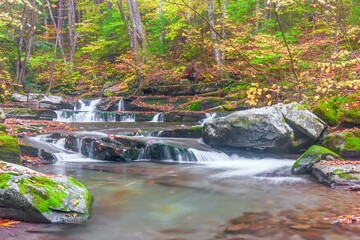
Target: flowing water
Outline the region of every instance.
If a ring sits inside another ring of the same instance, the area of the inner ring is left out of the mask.
[[[179,153],[178,159],[166,159],[160,162],[150,162],[144,154],[138,161],[128,163],[106,162],[87,158],[80,153],[65,150],[63,140],[49,142],[46,135],[28,139],[30,143],[41,146],[54,153],[58,161],[51,165],[32,166],[33,169],[49,174],[62,174],[73,176],[87,187],[94,199],[92,207],[92,217],[83,225],[43,224],[22,225],[26,231],[21,238],[35,240],[49,239],[78,240],[138,240],[159,240],[182,239],[192,240],[213,239],[230,239],[233,235],[224,234],[224,229],[229,225],[228,220],[248,214],[267,218],[266,222],[249,224],[255,231],[248,230],[236,236],[240,239],[360,239],[356,233],[360,228],[345,226],[338,224],[318,224],[338,215],[357,213],[359,193],[333,189],[315,182],[310,176],[292,176],[290,170],[295,158],[261,156],[251,153],[241,153],[229,155],[207,146],[199,139],[158,138],[147,136],[133,137],[149,142],[160,142],[165,144],[186,146],[196,161],[189,161]],[[105,136],[109,134],[123,136],[137,129],[150,132],[185,126],[179,123],[164,123],[158,122],[136,123],[131,121],[119,123],[112,122],[84,123],[79,122],[72,124],[79,129],[75,136]],[[292,225],[304,224],[304,222],[319,225],[303,231],[291,229]],[[197,123],[189,123],[185,125],[191,126]],[[92,111],[89,106],[88,112]]]

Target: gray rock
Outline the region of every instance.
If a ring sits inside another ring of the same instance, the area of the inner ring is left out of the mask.
[[[356,164],[348,164],[348,162],[343,164],[329,164],[328,165],[326,161],[315,164],[312,170],[312,175],[320,182],[332,186],[350,186],[348,187],[357,186],[360,184],[360,165]]]
[[[0,218],[7,218],[17,220],[32,222],[55,223],[79,223],[83,222],[89,218],[89,212],[91,201],[91,196],[85,187],[75,179],[61,175],[55,176],[48,176],[25,167],[0,161]]]
[[[2,109],[1,107],[0,110],[0,121],[1,123],[5,121],[6,117],[6,116],[3,110]]]
[[[292,174],[310,174],[315,163],[319,162],[322,160],[327,160],[329,161],[337,159],[342,159],[340,156],[333,152],[325,148],[320,146],[315,145],[311,147],[304,153],[304,154],[300,156],[294,164],[292,168]]]
[[[244,148],[249,148],[263,150],[279,150],[288,151],[292,146],[292,142],[294,138],[294,133],[283,117],[280,111],[277,107],[265,107],[258,109],[252,109],[233,113],[225,117],[217,118],[206,121],[204,125],[204,129],[203,138],[205,142],[210,145],[221,146],[228,146]]]
[[[12,93],[11,100],[11,101],[16,102],[26,102],[28,101],[28,97],[25,95],[20,94],[18,93],[14,93],[13,95]]]
[[[322,120],[299,104],[297,103],[290,103],[292,104],[281,105],[277,105],[283,115],[285,119],[290,125],[291,127],[296,128],[310,138],[317,141],[323,132],[327,127],[327,126]]]

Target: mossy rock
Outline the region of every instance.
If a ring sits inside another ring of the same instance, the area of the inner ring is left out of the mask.
[[[21,163],[20,151],[19,144],[17,139],[9,135],[8,135],[2,131],[0,131],[0,156],[1,160],[8,162],[19,164]]]
[[[88,191],[83,184],[72,178],[64,176],[48,176],[43,174],[21,166],[0,161],[0,206],[2,206],[0,213],[0,218],[5,218],[23,221],[49,223],[79,223],[83,222],[89,218],[90,206],[92,199]]]
[[[346,97],[341,103],[338,109],[337,116],[340,121],[348,122],[349,123],[360,124],[360,92],[357,92],[353,94]]]
[[[200,138],[202,137],[203,127],[201,126],[193,126],[195,127],[185,128],[179,128],[172,130],[167,130],[159,132],[158,137],[164,137],[183,138]]]
[[[319,162],[322,160],[331,160],[342,159],[339,155],[333,152],[326,148],[320,146],[314,145],[309,148],[304,154],[299,157],[292,167],[292,174],[298,175],[301,174],[310,174],[315,163]]]
[[[335,126],[338,124],[338,120],[337,113],[336,109],[334,105],[334,98],[330,98],[332,99],[325,99],[321,101],[316,104],[312,111],[314,114],[331,126]]]
[[[328,135],[325,137],[323,145],[329,149],[339,154],[344,157],[358,157],[360,154],[360,130],[356,129],[352,129],[344,131],[332,133]]]
[[[360,182],[360,165],[355,163],[353,165],[350,160],[345,162],[341,161],[334,163],[328,164],[328,162],[323,162],[323,161],[314,165],[312,171],[312,175],[320,182],[333,187],[339,186],[344,187],[348,187],[350,188],[354,186],[359,186]]]

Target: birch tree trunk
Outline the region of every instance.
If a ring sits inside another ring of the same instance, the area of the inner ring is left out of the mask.
[[[139,50],[137,40],[137,35],[135,29],[130,26],[128,19],[125,13],[124,6],[123,8],[122,0],[117,0],[117,4],[122,18],[124,22],[130,39],[130,43],[132,50],[134,54],[135,66],[136,80],[136,84],[139,88],[142,84],[142,78],[140,69]],[[128,6],[129,10],[129,14],[131,18],[130,12],[131,12],[130,8],[132,7]]]
[[[62,37],[63,21],[63,10],[64,0],[59,0],[59,6],[58,21],[59,37],[61,40],[62,42]]]
[[[226,26],[225,22],[226,18],[227,2],[227,0],[223,0],[222,8],[221,19],[221,33],[222,37],[221,42],[221,56],[222,64],[225,65],[225,48],[226,30]]]
[[[207,0],[208,12],[209,18],[209,22],[211,26],[210,33],[211,33],[211,37],[213,44],[214,53],[215,57],[215,61],[218,67],[219,65],[221,71],[222,66],[221,57],[221,56],[218,44],[218,39],[217,35],[213,29],[215,29],[215,22],[213,6],[213,1],[211,0]]]

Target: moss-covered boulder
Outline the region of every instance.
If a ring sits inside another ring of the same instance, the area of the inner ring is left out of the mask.
[[[158,137],[164,137],[183,138],[200,138],[202,137],[203,127],[201,126],[193,126],[195,127],[185,128],[176,128],[178,129],[160,131],[158,134]]]
[[[354,128],[356,129],[351,129],[343,131],[335,132],[330,134],[325,137],[323,145],[327,148],[339,154],[344,157],[351,158],[356,158],[360,156],[360,129]]]
[[[337,116],[340,121],[342,121],[355,124],[360,124],[360,91],[348,96],[344,99],[342,101],[338,109]]]
[[[338,123],[337,111],[335,106],[334,99],[332,98],[330,99],[325,99],[317,103],[312,110],[313,113],[328,124],[328,125],[332,126],[336,126]]]
[[[320,182],[333,187],[339,186],[346,187],[359,187],[360,181],[360,165],[358,161],[322,161],[315,164],[312,170],[312,175]]]
[[[9,135],[2,131],[0,131],[0,160],[2,160],[8,162],[19,164],[21,163],[20,152],[19,144],[17,139]]]
[[[49,176],[21,166],[0,161],[0,218],[5,218],[23,221],[49,223],[79,223],[83,222],[89,218],[89,212],[92,199],[87,189],[75,179],[61,175],[57,176]]]
[[[311,147],[310,147],[304,154],[299,157],[292,167],[292,174],[310,174],[315,163],[319,162],[322,160],[331,160],[342,159],[339,155],[331,151],[330,150],[320,146],[315,145]]]
[[[281,105],[277,105],[283,115],[288,124],[295,130],[296,129],[304,134],[309,138],[316,141],[327,127],[327,126],[324,122],[315,115],[301,105],[297,103],[290,103],[292,104]]]

